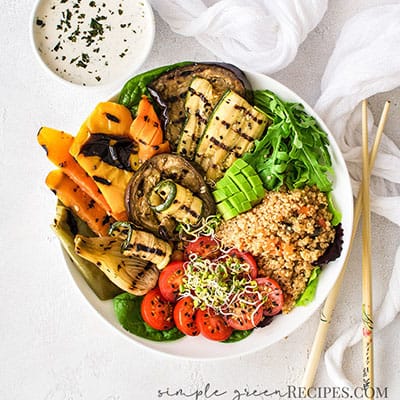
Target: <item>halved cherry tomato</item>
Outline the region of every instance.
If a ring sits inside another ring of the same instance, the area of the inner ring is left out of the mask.
[[[183,261],[173,261],[166,266],[161,272],[159,278],[158,284],[162,295],[166,300],[171,302],[175,302],[177,297],[179,293],[179,289],[185,274],[184,263]]]
[[[159,288],[155,288],[148,292],[144,297],[141,304],[141,315],[144,321],[153,328],[159,330],[166,330],[170,329],[174,326],[173,313],[173,304],[164,299],[161,294]]]
[[[252,279],[256,279],[258,275],[258,269],[256,261],[252,255],[248,252],[242,252],[237,249],[231,249],[228,254],[231,256],[237,257],[241,263],[245,263],[249,265],[250,269],[249,270],[249,274],[251,278]]]
[[[183,297],[176,303],[173,314],[175,323],[178,329],[183,333],[190,336],[195,336],[199,335],[200,331],[198,327],[195,319],[196,311],[194,307],[193,299],[190,297]]]
[[[263,317],[263,307],[261,303],[261,298],[259,301],[256,297],[256,295],[249,295],[242,301],[236,301],[229,307],[229,311],[231,314],[227,317],[227,321],[228,325],[237,330],[246,330],[251,329],[257,326],[261,321]]]
[[[284,299],[282,290],[280,286],[277,281],[271,278],[267,277],[263,277],[255,279],[258,285],[258,289],[262,294],[268,298],[264,305],[264,310],[263,312],[265,316],[273,316],[277,314],[282,310]]]
[[[223,341],[229,338],[233,331],[233,328],[229,326],[225,320],[222,316],[217,314],[211,309],[201,310],[201,309],[197,311],[195,319],[198,326],[202,335],[208,339],[218,341]]]
[[[209,236],[201,236],[194,241],[188,243],[185,250],[185,259],[188,259],[190,254],[194,253],[203,258],[212,259],[218,257],[220,253],[219,248],[219,244],[216,239],[212,238]]]

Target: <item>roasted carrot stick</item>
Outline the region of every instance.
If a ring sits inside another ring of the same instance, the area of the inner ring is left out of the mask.
[[[95,182],[75,160],[70,154],[69,151],[74,139],[71,135],[62,131],[46,127],[42,127],[39,131],[37,137],[39,143],[45,150],[50,161],[56,165],[85,192],[99,204],[107,213],[111,214],[111,209]]]
[[[129,131],[131,138],[137,142],[139,146],[138,156],[140,161],[144,161],[159,153],[170,152],[170,147],[168,141],[163,141],[163,133],[159,119],[152,105],[146,96],[142,96],[141,101],[139,102],[137,114],[130,127],[130,131]]]
[[[69,208],[84,221],[86,222],[93,232],[100,236],[104,236],[108,234],[109,228],[114,221],[97,202],[85,192],[60,169],[50,171],[46,179],[47,186],[56,194],[58,198],[65,206]]]
[[[139,160],[146,160],[152,157],[157,154],[170,152],[170,148],[169,143],[167,140],[159,145],[145,145],[139,146],[139,153],[138,151]]]

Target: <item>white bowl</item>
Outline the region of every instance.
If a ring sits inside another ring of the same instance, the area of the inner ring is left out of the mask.
[[[269,77],[259,74],[246,72],[246,75],[252,85],[253,89],[268,89],[274,92],[284,100],[302,103],[308,113],[315,117],[322,128],[327,132],[330,144],[330,150],[335,176],[333,184],[333,197],[336,205],[342,213],[342,224],[344,232],[343,249],[340,258],[328,264],[321,272],[315,298],[309,306],[295,307],[289,314],[276,316],[270,325],[261,329],[256,329],[250,336],[243,340],[235,343],[223,343],[210,341],[200,336],[194,337],[186,337],[173,342],[155,342],[132,335],[121,327],[114,314],[112,301],[100,301],[86,283],[76,268],[66,256],[66,260],[71,274],[79,288],[88,301],[100,316],[131,342],[138,344],[152,350],[169,355],[193,359],[210,359],[229,358],[261,350],[288,336],[295,330],[301,327],[323,302],[336,281],[343,267],[343,263],[349,248],[349,242],[352,229],[353,217],[353,196],[348,172],[342,155],[332,135],[326,125],[316,114],[311,107],[292,91],[283,85]]]
[[[90,87],[107,86],[123,82],[133,75],[148,57],[154,41],[155,27],[153,11],[147,0],[134,0],[130,1],[112,0],[103,1],[83,0],[79,2],[61,2],[57,0],[38,0],[33,10],[31,18],[31,43],[41,65],[54,76],[63,81],[77,85]]]

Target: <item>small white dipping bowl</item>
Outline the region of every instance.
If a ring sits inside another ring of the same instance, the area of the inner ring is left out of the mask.
[[[39,0],[33,10],[31,20],[31,39],[34,50],[42,66],[56,77],[72,84],[90,87],[107,86],[127,80],[139,68],[149,55],[154,40],[155,28],[153,11],[147,0]]]

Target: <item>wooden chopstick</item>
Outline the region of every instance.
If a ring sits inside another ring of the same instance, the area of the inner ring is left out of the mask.
[[[316,373],[324,347],[329,327],[336,304],[350,256],[360,217],[362,208],[362,191],[363,184],[361,184],[355,205],[353,223],[348,252],[344,261],[342,270],[334,286],[330,292],[325,302],[320,314],[320,321],[315,336],[308,360],[305,372],[302,381],[301,386],[305,388],[307,393],[308,389],[313,385]],[[381,139],[389,112],[390,106],[390,101],[386,101],[382,112],[373,146],[370,153],[369,162],[369,175],[373,168]]]
[[[363,333],[362,337],[363,359],[363,370],[362,374],[364,399],[373,399],[374,373],[373,336],[373,312],[372,289],[371,254],[371,237],[370,204],[370,176],[368,154],[368,106],[365,99],[362,104],[362,146],[363,172],[362,177],[363,181],[362,186],[362,263],[362,313]]]

